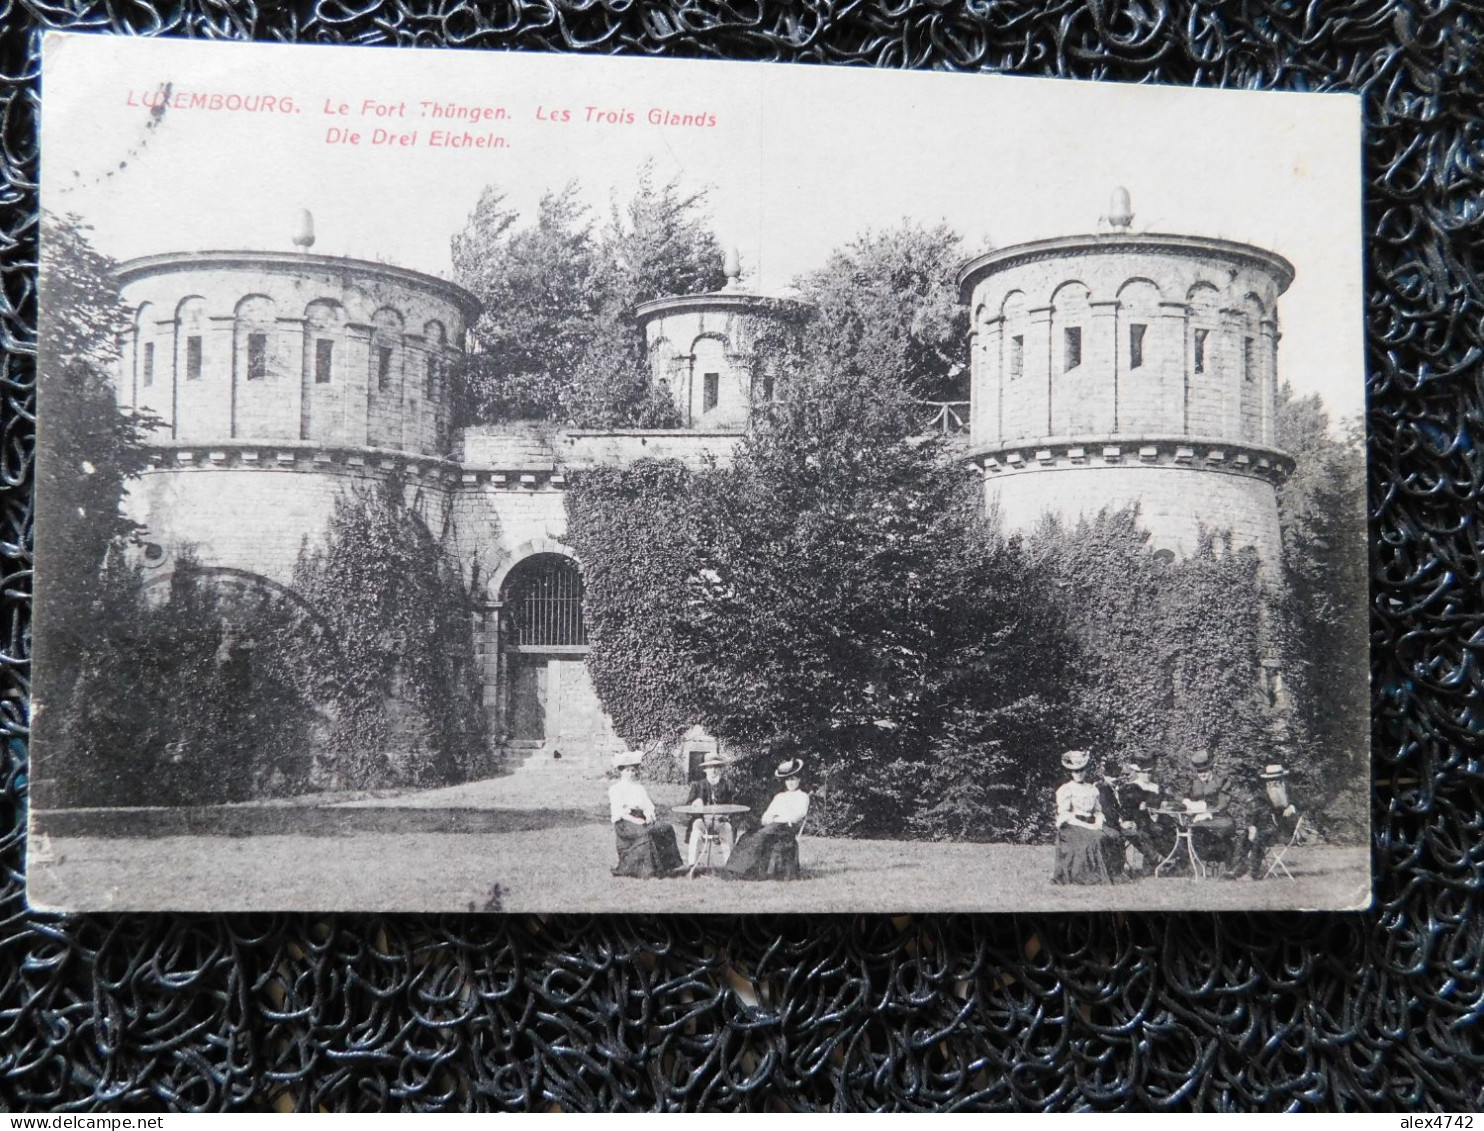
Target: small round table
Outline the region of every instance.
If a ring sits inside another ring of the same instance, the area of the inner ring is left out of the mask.
[[[1170,851],[1154,868],[1153,875],[1157,878],[1165,868],[1171,866],[1180,853],[1183,844],[1191,864],[1193,877],[1204,880],[1207,875],[1206,867],[1194,848],[1192,830],[1195,823],[1194,819],[1198,814],[1190,812],[1183,808],[1160,807],[1148,811],[1158,814],[1171,817],[1175,820],[1175,840]]]
[[[689,817],[702,819],[704,828],[703,839],[705,868],[709,871],[713,865],[713,852],[720,846],[721,838],[715,827],[717,821],[737,814],[749,812],[750,806],[735,804],[714,804],[708,805],[696,803],[673,806],[671,812]],[[690,873],[693,877],[703,864],[699,854],[696,864],[692,866]]]

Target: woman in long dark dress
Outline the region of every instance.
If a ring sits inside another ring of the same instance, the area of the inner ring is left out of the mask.
[[[669,826],[656,823],[655,807],[643,785],[637,781],[636,768],[642,760],[642,754],[630,751],[615,756],[614,761],[620,777],[609,789],[610,811],[616,837],[618,864],[611,872],[615,876],[646,878],[668,875],[682,865],[674,834]]]
[[[793,759],[779,765],[774,776],[785,784],[783,791],[776,794],[762,815],[758,829],[740,838],[721,874],[733,878],[756,880],[765,879],[797,879],[800,873],[797,837],[808,811],[810,796],[800,789],[803,760]]]
[[[1090,756],[1086,751],[1072,750],[1062,754],[1061,763],[1071,772],[1071,779],[1056,790],[1057,845],[1053,884],[1110,884],[1111,879],[1104,855],[1104,846],[1110,837],[1105,822],[1099,790],[1088,778],[1086,771]]]

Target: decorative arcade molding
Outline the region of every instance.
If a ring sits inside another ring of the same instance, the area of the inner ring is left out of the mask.
[[[1284,481],[1294,469],[1294,459],[1279,450],[1253,445],[1199,437],[1114,436],[1110,437],[1053,437],[1037,440],[1019,440],[978,447],[965,457],[989,477],[1071,467],[1176,467],[1262,479],[1276,485]]]

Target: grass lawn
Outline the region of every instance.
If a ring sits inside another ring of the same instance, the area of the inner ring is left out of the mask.
[[[739,882],[708,876],[646,880],[612,877],[615,836],[604,821],[512,831],[398,832],[341,828],[327,835],[109,837],[96,835],[36,837],[30,862],[30,897],[37,906],[85,910],[295,910],[581,912],[864,912],[1155,909],[1359,908],[1370,902],[1369,853],[1366,848],[1296,848],[1288,857],[1296,881],[1240,882],[1167,878],[1106,887],[1052,887],[1053,847],[801,838],[800,857],[806,876],[795,882]]]

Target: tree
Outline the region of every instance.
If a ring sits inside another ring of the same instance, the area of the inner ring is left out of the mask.
[[[484,311],[472,330],[477,347],[456,372],[459,420],[465,424],[527,418],[592,426],[669,426],[677,423],[673,407],[652,390],[644,339],[634,315],[636,305],[656,297],[713,290],[723,282],[721,248],[706,226],[704,190],[687,194],[676,179],[657,186],[651,164],[642,168],[636,194],[622,210],[615,202],[607,226],[597,231],[576,182],[542,197],[534,222],[525,228],[498,189],[487,187],[463,231],[453,237],[452,255],[456,278],[480,298]]]
[[[570,537],[587,570],[594,668],[599,690],[626,739],[642,736],[624,720],[664,718],[668,734],[692,722],[759,752],[785,747],[804,753],[829,796],[818,808],[818,827],[845,832],[1002,835],[1010,821],[995,805],[1008,801],[1023,761],[1046,762],[1064,740],[1066,718],[1058,618],[1045,601],[1023,585],[1019,550],[985,523],[974,479],[937,443],[912,439],[910,399],[898,387],[837,371],[796,376],[774,411],[742,443],[732,467],[693,476],[635,468],[602,475],[608,487],[595,497],[583,480],[569,496]],[[657,653],[670,678],[639,689],[607,674],[655,668]]]
[[[58,750],[66,745],[73,691],[81,674],[85,645],[96,631],[102,612],[117,602],[131,601],[139,579],[121,565],[104,577],[110,557],[118,557],[139,529],[121,510],[126,484],[148,465],[142,442],[158,421],[149,414],[119,409],[111,377],[118,362],[118,338],[129,322],[113,274],[115,263],[92,248],[88,227],[77,217],[45,213],[42,218],[40,271],[44,313],[38,334],[38,444],[36,466],[38,506],[35,622],[40,660],[34,694],[39,733]]]
[[[705,293],[719,289],[725,282],[722,246],[709,228],[705,207],[709,190],[685,191],[677,177],[657,186],[653,162],[647,160],[640,170],[636,191],[624,209],[614,202],[602,242],[603,259],[612,266],[611,294],[621,312],[630,315],[637,305],[667,296]]]
[[[1364,438],[1357,422],[1343,438],[1333,437],[1329,416],[1317,394],[1298,399],[1286,383],[1280,392],[1277,419],[1277,445],[1295,458],[1295,470],[1279,489],[1285,577],[1284,623],[1288,631],[1283,670],[1295,704],[1301,787],[1330,811],[1336,808],[1333,783],[1356,781],[1356,764],[1369,754],[1369,684],[1367,668],[1358,661],[1368,653],[1368,605],[1370,547],[1367,526]],[[1362,830],[1369,824],[1366,799],[1359,795],[1340,805],[1343,817]]]
[[[943,223],[929,229],[906,219],[899,227],[877,232],[868,231],[830,256],[823,267],[796,280],[801,294],[818,308],[810,339],[817,363],[827,358],[846,371],[903,385],[918,399],[947,400],[963,399],[968,360],[967,316],[952,280],[963,255],[962,238]]]
[[[516,229],[517,215],[504,207],[504,196],[492,187],[485,190],[465,230],[452,238],[452,259],[457,280],[481,299],[482,313],[472,330],[478,349],[463,362],[457,375],[462,391],[459,408],[466,422],[513,418],[566,420],[572,372],[591,339],[603,302],[599,277],[599,260],[591,223],[575,182],[542,197],[533,226]]]

